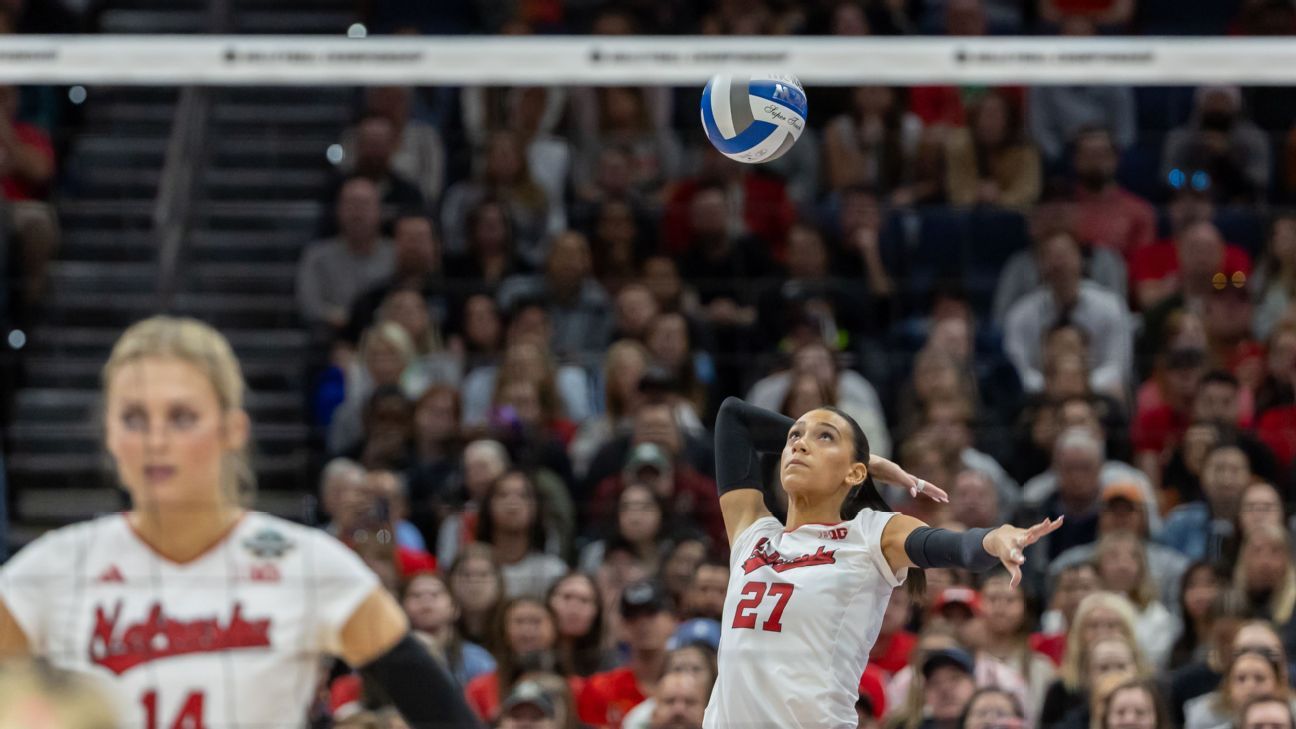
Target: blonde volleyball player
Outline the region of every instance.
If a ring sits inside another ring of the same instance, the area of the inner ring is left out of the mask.
[[[340,656],[385,690],[413,727],[478,727],[451,678],[411,635],[402,610],[358,557],[326,533],[243,508],[237,494],[251,424],[243,406],[245,383],[229,343],[211,327],[191,319],[156,317],[131,326],[117,342],[103,371],[106,442],[120,481],[131,496],[132,510],[54,531],[23,549],[0,572],[0,656],[33,655],[96,680],[114,703],[123,727],[134,729],[213,729],[301,727],[315,692],[323,655]]]
[[[940,501],[948,500],[944,492],[909,475],[888,460],[870,456],[867,440],[857,423],[835,407],[812,410],[796,421],[730,397],[721,407],[715,426],[717,478],[720,503],[731,546],[731,574],[722,622],[718,676],[705,716],[705,729],[854,729],[858,721],[855,709],[859,682],[892,590],[901,585],[908,568],[959,567],[982,571],[1002,563],[1019,582],[1024,548],[1060,526],[1061,519],[1022,529],[1011,526],[956,532],[932,528],[911,517],[891,512],[873,485],[873,475]],[[778,476],[788,500],[787,524],[780,523],[764,507],[761,464],[778,456]]]

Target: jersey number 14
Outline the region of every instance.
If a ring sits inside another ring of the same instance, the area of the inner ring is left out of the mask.
[[[757,611],[764,600],[768,597],[775,601],[767,619],[760,625],[760,629],[769,632],[782,632],[781,618],[794,590],[794,585],[786,583],[769,583],[753,581],[745,584],[741,592],[743,599],[737,604],[732,627],[738,629],[757,629],[758,618]]]
[[[204,718],[204,693],[199,691],[190,692],[181,708],[168,728],[159,723],[157,693],[154,689],[143,694],[141,702],[145,710],[146,718],[145,729],[205,729]]]

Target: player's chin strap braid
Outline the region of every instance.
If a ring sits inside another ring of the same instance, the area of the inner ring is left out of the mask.
[[[407,633],[392,649],[359,670],[363,678],[380,686],[388,695],[411,729],[480,729],[481,725],[464,700],[462,690],[446,671],[411,633]]]
[[[761,457],[776,457],[781,452],[794,421],[786,416],[754,406],[736,397],[728,397],[723,402],[717,414],[715,428],[716,480],[718,492],[722,494],[732,490],[748,488],[762,490],[767,471]]]
[[[992,529],[977,528],[962,532],[923,526],[913,530],[905,541],[905,551],[912,562],[919,568],[963,568],[978,572],[986,571],[1000,564],[1000,559],[986,551],[983,545],[984,538]]]

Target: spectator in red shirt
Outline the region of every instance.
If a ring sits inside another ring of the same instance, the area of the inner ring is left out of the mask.
[[[1245,250],[1225,242],[1218,229],[1211,222],[1201,221],[1187,225],[1170,241],[1156,243],[1132,252],[1130,259],[1130,277],[1135,305],[1141,310],[1148,310],[1177,293],[1187,298],[1199,298],[1215,288],[1215,274],[1222,274],[1230,280],[1235,279],[1245,282],[1252,272],[1252,262]]]
[[[1138,408],[1132,424],[1131,435],[1135,452],[1135,464],[1152,478],[1154,483],[1158,483],[1161,470],[1188,425],[1193,396],[1205,371],[1205,356],[1203,350],[1192,348],[1177,348],[1159,356],[1158,368],[1154,377],[1143,389],[1154,382],[1155,392],[1149,389],[1147,397],[1140,397]]]
[[[1138,250],[1153,243],[1156,226],[1155,210],[1148,202],[1116,183],[1116,173],[1119,160],[1118,151],[1110,130],[1098,127],[1089,127],[1078,132],[1073,141],[1073,164],[1077,183],[1073,198],[1075,232],[1086,244],[1114,249],[1128,260]]]
[[[487,646],[496,660],[497,670],[472,679],[465,688],[466,699],[477,715],[485,721],[493,721],[498,715],[502,698],[511,693],[524,665],[523,658],[552,653],[556,647],[557,637],[556,620],[550,608],[541,600],[531,597],[519,597],[508,601],[502,606],[492,627]]]
[[[768,246],[776,259],[782,260],[786,236],[796,217],[796,211],[782,180],[754,171],[754,167],[729,160],[709,145],[704,145],[702,167],[699,175],[681,180],[666,192],[662,223],[662,241],[665,252],[678,256],[688,250],[694,239],[692,216],[693,198],[702,188],[719,186],[725,193],[729,216],[728,228],[742,235],[755,235]]]
[[[672,610],[670,598],[663,589],[651,582],[640,582],[626,587],[622,594],[620,607],[624,636],[630,648],[628,665],[589,677],[578,701],[578,713],[581,720],[596,727],[619,729],[627,712],[653,694],[664,672],[667,654],[667,645],[677,626],[677,620]]]
[[[17,120],[19,91],[13,86],[0,86],[0,190],[9,204],[12,223],[20,244],[23,284],[20,300],[25,308],[40,301],[47,287],[48,266],[59,246],[57,218],[53,207],[46,201],[56,170],[53,146],[48,134],[39,127]]]
[[[887,679],[907,666],[911,655],[918,641],[917,636],[904,628],[909,621],[912,603],[909,590],[894,590],[883,616],[879,634],[870,652],[869,665],[875,666],[883,671]]]

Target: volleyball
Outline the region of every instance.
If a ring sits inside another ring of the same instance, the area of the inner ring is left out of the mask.
[[[789,150],[799,137],[805,125],[807,106],[804,90],[795,76],[784,74],[737,75],[719,74],[711,78],[704,89],[701,104],[702,125],[709,141],[726,157],[743,163],[762,163],[777,159]]]

